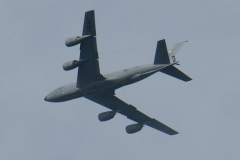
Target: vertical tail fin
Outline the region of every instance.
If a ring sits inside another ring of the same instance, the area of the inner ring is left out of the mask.
[[[166,44],[165,39],[158,41],[155,55],[154,64],[169,64],[170,62],[168,54],[168,52]]]
[[[172,50],[172,52],[168,52],[165,40],[164,39],[159,41],[158,40],[155,56],[154,63],[155,65],[164,64],[170,64],[170,59],[168,58],[174,58],[173,62],[175,62],[175,57],[174,57],[177,52],[185,42],[178,43]],[[159,71],[168,75],[184,81],[186,82],[192,80],[192,79],[178,69],[172,65],[165,67]]]
[[[180,42],[176,44],[175,45],[168,53],[169,53],[169,58],[171,62],[172,63],[176,61],[175,54],[176,56],[176,54],[184,44],[186,42],[187,42],[189,41],[184,41],[184,42]]]

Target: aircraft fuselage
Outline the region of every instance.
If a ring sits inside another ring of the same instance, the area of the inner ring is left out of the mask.
[[[135,67],[119,71],[104,75],[104,77],[107,79],[100,81],[78,88],[76,84],[77,83],[73,83],[65,85],[56,89],[50,93],[45,97],[45,100],[51,102],[62,102],[82,97],[94,95],[103,93],[108,91],[113,91],[126,85],[128,85],[139,81],[144,79],[157,72],[163,68],[169,65],[158,65],[151,64],[147,65],[137,66]]]

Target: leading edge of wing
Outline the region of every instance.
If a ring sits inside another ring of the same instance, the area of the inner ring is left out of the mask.
[[[143,113],[137,110],[137,108],[133,106],[126,103],[110,93],[103,93],[105,94],[90,96],[84,98],[86,98],[105,107],[110,109],[123,115],[128,116],[126,117],[142,125],[146,125],[163,132],[167,134],[172,135],[179,134],[176,131],[160,122],[155,119],[151,118]]]

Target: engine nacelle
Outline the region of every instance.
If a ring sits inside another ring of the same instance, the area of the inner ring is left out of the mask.
[[[99,121],[106,121],[111,119],[115,116],[116,112],[112,111],[108,111],[106,112],[100,113],[98,116]]]
[[[73,61],[65,62],[63,65],[63,69],[66,71],[74,69],[80,65],[81,61],[75,60],[71,60]]]
[[[83,40],[84,39],[90,36],[87,36],[89,35],[85,36],[81,36],[83,37],[77,36],[70,38],[66,39],[65,41],[65,45],[68,47],[70,47],[80,44]]]
[[[141,130],[143,126],[140,124],[131,124],[133,125],[129,125],[126,127],[126,131],[128,134],[132,134],[137,132]]]

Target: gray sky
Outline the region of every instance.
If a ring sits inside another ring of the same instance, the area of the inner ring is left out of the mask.
[[[240,0],[221,1],[215,0],[209,1],[205,0],[201,1],[190,0],[174,1],[109,1],[87,0],[89,1],[74,0],[66,1],[62,0],[56,1],[51,0],[33,1],[27,0],[17,1],[2,0],[0,8],[0,54],[0,80],[1,84],[0,95],[0,159],[9,160],[76,159],[132,159],[197,160],[224,160],[228,159],[235,160],[240,159],[240,151],[239,129],[240,115],[239,101],[240,89],[239,63],[240,55],[239,51],[240,5]],[[125,126],[135,123],[120,114],[113,119],[104,123],[98,121],[97,115],[107,109],[83,98],[61,103],[48,103],[43,100],[48,93],[59,86],[76,81],[77,70],[66,72],[62,70],[62,63],[79,58],[79,47],[66,48],[64,44],[65,39],[77,35],[81,35],[85,10],[95,10],[100,68],[103,74],[137,65],[153,63],[157,40],[166,39],[169,49],[177,42],[188,40],[177,56],[181,65],[177,67],[194,79],[186,83],[160,73],[133,85],[122,88],[116,91],[117,96],[128,103],[136,106],[139,110],[171,127],[181,133],[175,136],[170,136],[148,127],[144,127],[142,131],[129,136],[125,131]]]

